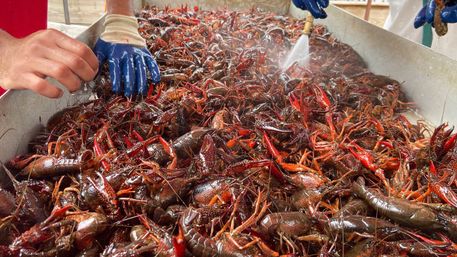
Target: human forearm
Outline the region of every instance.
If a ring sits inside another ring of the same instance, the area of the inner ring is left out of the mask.
[[[122,15],[133,16],[134,14],[133,0],[107,0],[107,13],[110,14],[118,14]]]
[[[5,55],[6,47],[11,40],[14,40],[14,38],[4,30],[0,29],[0,57],[1,57]],[[5,76],[6,70],[6,62],[5,58],[0,58],[0,86],[1,84],[2,78],[6,77]]]
[[[10,35],[10,34],[5,31],[1,29],[0,30],[0,46],[1,48],[1,44],[6,41],[8,41],[12,39],[14,38]]]

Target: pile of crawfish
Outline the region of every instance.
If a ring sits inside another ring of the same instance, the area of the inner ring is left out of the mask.
[[[195,256],[199,257],[288,256],[457,256],[457,179],[457,136],[447,124],[432,129],[423,122],[410,122],[404,114],[415,109],[400,90],[400,83],[387,77],[371,73],[362,59],[351,47],[338,41],[323,26],[315,25],[310,40],[310,57],[307,66],[293,65],[284,71],[280,65],[301,33],[303,21],[263,12],[202,11],[197,8],[160,9],[146,6],[138,15],[140,30],[161,68],[162,82],[151,86],[148,95],[131,99],[111,94],[108,71],[99,78],[91,100],[61,111],[53,116],[39,135],[29,143],[29,153],[15,158],[4,165],[6,177],[0,189],[0,256]]]

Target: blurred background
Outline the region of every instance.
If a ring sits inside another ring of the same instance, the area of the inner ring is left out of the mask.
[[[89,25],[96,21],[105,11],[105,0],[49,0],[48,15],[49,27],[58,29],[72,35],[76,35],[84,30]],[[387,0],[341,0],[339,1],[330,1],[335,5],[351,13],[356,16],[366,20],[378,26],[382,27],[389,13],[389,6]],[[220,6],[225,4],[244,5],[242,4],[257,2],[261,5],[267,6],[271,6],[275,3],[287,5],[286,10],[291,1],[285,0],[268,1],[260,0],[248,1],[226,0],[205,0],[205,4],[213,3]],[[160,5],[162,1],[146,0],[136,0],[136,5],[138,8],[147,3]],[[198,6],[201,0],[194,1]],[[175,3],[186,2],[182,0]]]
[[[105,12],[105,0],[49,0],[48,15],[50,22],[83,25],[88,25],[92,23]],[[389,6],[386,0],[372,0],[371,11],[368,21],[382,26],[389,12]],[[342,0],[338,1],[329,1],[350,12],[359,17],[364,18],[367,2],[366,0]],[[156,1],[138,0],[135,5],[140,6],[144,3],[165,2],[163,1]],[[223,1],[227,3],[231,1]]]

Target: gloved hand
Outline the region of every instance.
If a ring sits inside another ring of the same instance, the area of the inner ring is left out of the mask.
[[[130,96],[134,94],[146,94],[148,89],[147,76],[147,69],[149,70],[153,84],[160,82],[160,73],[158,65],[147,48],[145,40],[138,34],[138,23],[135,17],[113,14],[106,16],[105,25],[105,30],[98,40],[95,46],[94,51],[99,60],[100,68],[107,60],[109,63],[110,74],[112,85],[112,89],[114,93],[120,93],[123,91],[125,96]]]
[[[457,23],[457,1],[453,1],[453,3],[446,6],[441,13],[441,17],[443,22],[448,23]]]
[[[324,8],[327,8],[329,4],[329,0],[293,0],[294,5],[299,8],[303,10],[308,10],[314,17],[315,18],[321,18],[323,19],[327,17],[327,15],[325,11],[324,12]]]
[[[431,0],[427,2],[427,3],[419,12],[416,17],[414,22],[414,26],[416,29],[422,26],[426,23],[433,25],[435,15],[436,5],[435,0]],[[449,4],[442,10],[441,15],[441,19],[443,23],[456,23],[457,21],[457,1],[452,1],[454,2]]]

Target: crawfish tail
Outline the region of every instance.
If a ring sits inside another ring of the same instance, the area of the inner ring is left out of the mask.
[[[260,229],[264,234],[275,235],[279,233],[290,236],[298,236],[306,234],[310,229],[312,224],[310,220],[306,214],[301,212],[283,212],[281,213],[272,213],[267,215],[261,220],[259,225]]]
[[[199,219],[202,215],[197,211],[193,209],[188,208],[183,214],[180,220],[180,224],[183,230],[184,236],[186,240],[187,246],[191,251],[194,255],[204,257],[208,256],[209,257],[218,255],[217,245],[215,241],[211,239],[205,237],[198,232],[193,226],[195,221]]]
[[[362,234],[364,233],[378,236],[383,238],[389,236],[395,236],[401,229],[400,227],[393,224],[385,220],[376,218],[357,215],[351,215],[349,216],[339,217],[330,219],[328,223],[328,227],[331,232],[336,233],[340,233],[344,231],[346,233],[356,232]]]
[[[360,215],[365,216],[367,215],[369,211],[369,207],[363,200],[357,199],[353,199],[347,203],[337,212],[335,216],[340,217],[342,217],[350,215]]]
[[[188,208],[181,217],[180,222],[181,227],[183,231],[187,246],[191,251],[194,256],[207,257],[219,256],[222,257],[237,257],[250,256],[237,251],[233,249],[229,249],[222,241],[216,241],[212,239],[205,237],[194,227],[197,221],[202,219],[202,214],[197,210],[190,208]]]

